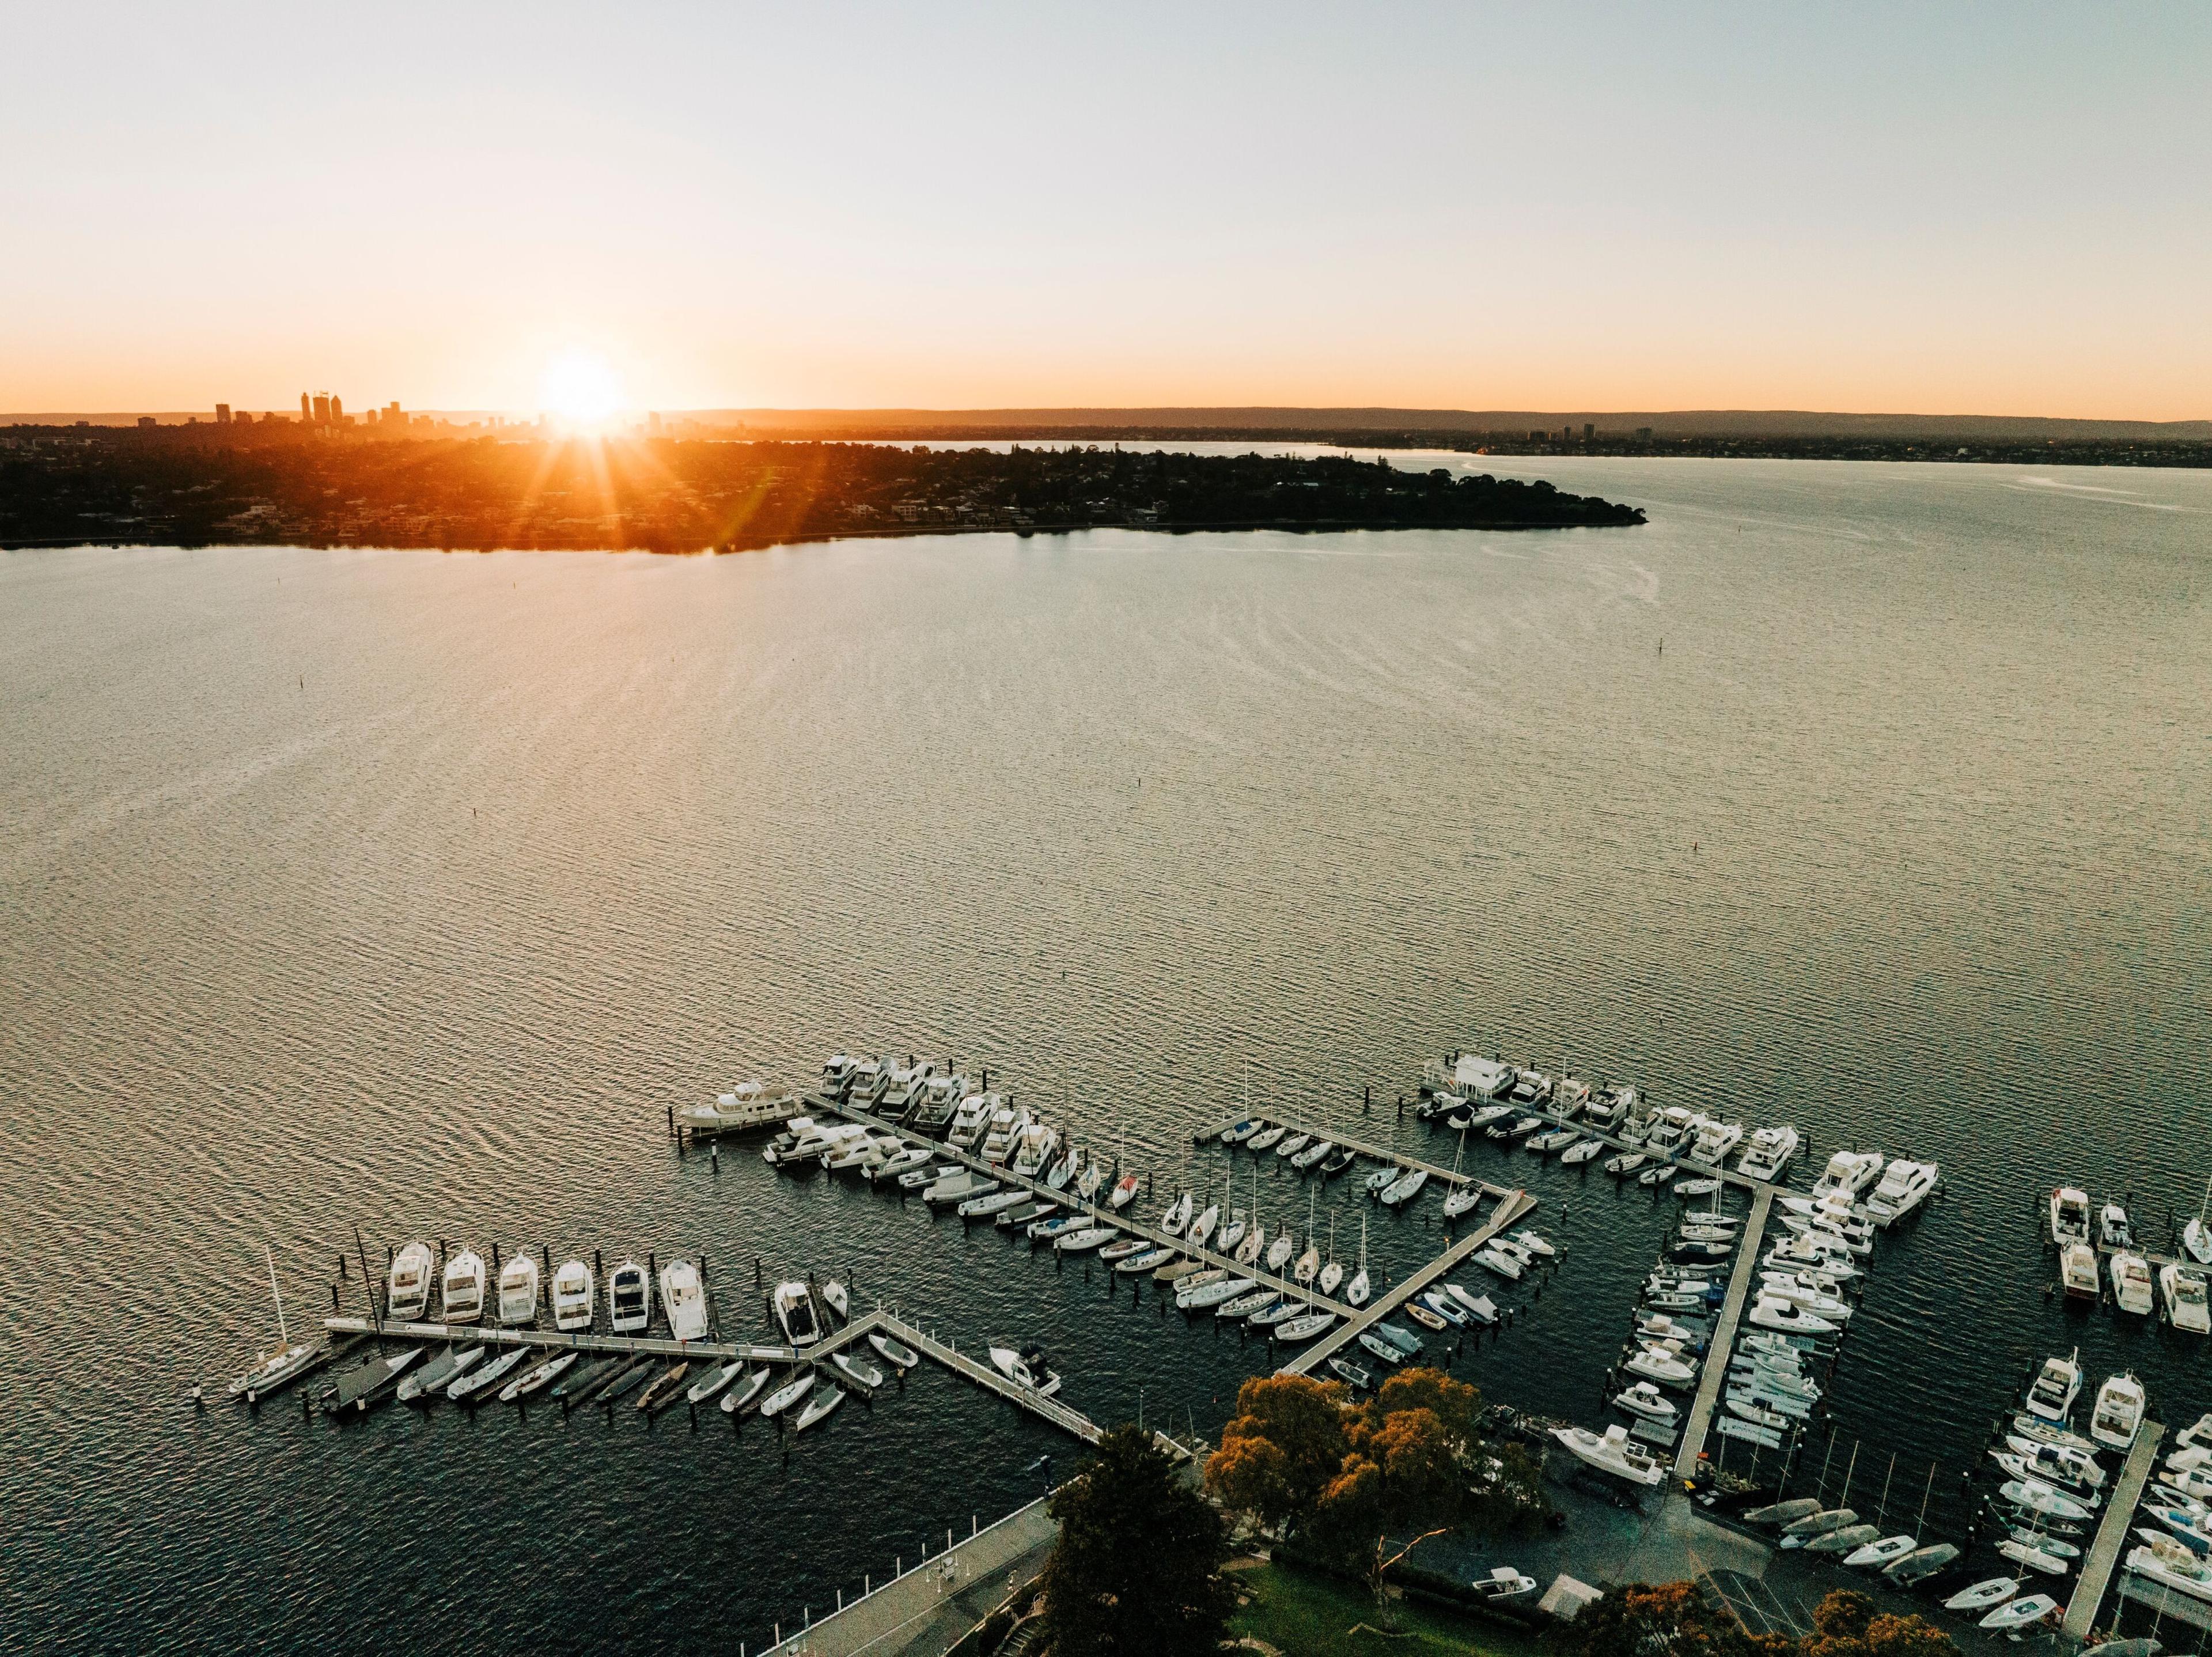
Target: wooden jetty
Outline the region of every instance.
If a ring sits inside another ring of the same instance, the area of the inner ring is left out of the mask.
[[[1303,1285],[1268,1272],[1260,1262],[1239,1266],[1233,1258],[1212,1250],[1192,1246],[1187,1238],[1172,1236],[1133,1216],[1132,1208],[1118,1210],[1082,1200],[1072,1189],[1053,1190],[1041,1179],[1019,1175],[1008,1165],[992,1164],[971,1153],[901,1127],[860,1107],[848,1106],[817,1093],[807,1101],[816,1110],[831,1112],[929,1150],[933,1159],[959,1165],[969,1171],[1030,1191],[1037,1198],[1060,1203],[1066,1211],[1087,1215],[1098,1223],[1206,1263],[1322,1309],[1346,1314],[1351,1309],[1323,1295],[1313,1285]]]
[[[1695,1471],[1727,1377],[1732,1350],[1752,1283],[1757,1279],[1763,1234],[1771,1209],[1775,1187],[1758,1182],[1750,1182],[1759,1189],[1739,1246],[1728,1292],[1704,1362],[1699,1384],[1674,1466],[1677,1477],[1688,1477]]]
[[[820,1364],[875,1331],[884,1332],[959,1376],[1062,1429],[1085,1443],[1097,1443],[1103,1429],[1073,1407],[1014,1382],[987,1362],[979,1362],[880,1307],[857,1317],[817,1343],[801,1349],[777,1344],[715,1341],[680,1342],[664,1337],[629,1336],[428,1323],[386,1322],[380,1331],[366,1319],[340,1316],[325,1319],[325,1326],[334,1334],[358,1337],[377,1335],[392,1341],[437,1341],[708,1362],[741,1360],[791,1366]],[[1183,1459],[1193,1451],[1171,1438],[1155,1434],[1156,1442]],[[841,1374],[833,1369],[824,1372],[834,1380]]]
[[[2076,1587],[2068,1605],[2063,1624],[2064,1632],[2077,1642],[2087,1638],[2114,1570],[2127,1547],[2138,1503],[2156,1463],[2158,1447],[2166,1431],[2161,1424],[2146,1421],[2142,1425],[2106,1503],[2095,1537],[2087,1551]]]
[[[1448,1275],[1505,1228],[1537,1206],[1536,1199],[1522,1191],[1507,1191],[1486,1222],[1385,1291],[1367,1306],[1351,1312],[1346,1319],[1279,1368],[1278,1374],[1310,1374],[1373,1325],[1401,1307],[1412,1295]]]

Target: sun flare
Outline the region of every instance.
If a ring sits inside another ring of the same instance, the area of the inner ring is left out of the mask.
[[[568,425],[581,429],[598,429],[610,420],[622,405],[622,386],[612,367],[604,357],[590,350],[572,348],[550,361],[541,379],[540,400],[544,411]]]

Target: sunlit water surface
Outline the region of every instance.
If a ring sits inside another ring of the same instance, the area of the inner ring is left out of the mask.
[[[834,1270],[958,1341],[1042,1340],[1085,1412],[1217,1427],[1260,1349],[1110,1296],[1105,1278],[833,1179],[780,1180],[749,1153],[678,1155],[663,1113],[751,1074],[797,1083],[838,1046],[951,1056],[1069,1117],[1171,1191],[1225,1166],[1190,1138],[1240,1093],[1383,1138],[1426,1058],[1471,1044],[1641,1082],[1655,1097],[1803,1127],[1815,1161],[1847,1143],[1941,1161],[1944,1194],[1883,1250],[1836,1386],[1839,1441],[1914,1502],[1935,1465],[1937,1511],[2027,1361],[2079,1343],[2093,1376],[2132,1366],[2172,1420],[2212,1407],[2203,1343],[2048,1302],[2033,1199],[2061,1178],[2128,1198],[2158,1244],[2212,1171],[2208,838],[2212,837],[2212,479],[2201,473],[1705,462],[1496,462],[1414,455],[1400,463],[1510,469],[1647,506],[1646,528],[1544,533],[976,537],[819,545],[721,559],[248,550],[22,552],[0,559],[0,1646],[52,1651],[441,1650],[750,1643],[1035,1492],[1068,1442],[933,1371],[782,1453],[758,1422],[391,1409],[353,1427],[186,1401],[274,1338],[261,1248],[272,1244],[295,1327],[316,1314],[356,1222],[373,1251],[411,1234],[569,1251],[703,1252],[732,1325],[761,1328],[752,1271]],[[1568,1258],[1509,1333],[1457,1362],[1493,1396],[1590,1420],[1671,1203],[1481,1143],[1470,1163],[1534,1191]],[[1377,1267],[1400,1272],[1437,1246],[1434,1206],[1374,1222]],[[1270,1158],[1261,1209],[1305,1226],[1304,1190]],[[1344,1181],[1318,1212],[1352,1254],[1364,1209]]]

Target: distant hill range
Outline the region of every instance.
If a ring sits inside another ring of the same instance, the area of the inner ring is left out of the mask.
[[[981,429],[1224,431],[1259,435],[1304,431],[1459,434],[1580,431],[1585,423],[1617,436],[1649,426],[1656,437],[1845,438],[1913,440],[2212,440],[2212,420],[2159,422],[2000,416],[1721,410],[1636,412],[1441,410],[1378,407],[1162,407],[1155,408],[1064,408],[817,410],[746,409],[691,411],[690,418],[782,432],[965,432]]]

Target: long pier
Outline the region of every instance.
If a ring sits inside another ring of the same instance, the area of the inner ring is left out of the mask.
[[[1242,1266],[1231,1257],[1191,1244],[1187,1237],[1172,1236],[1134,1217],[1127,1209],[1115,1210],[1082,1199],[1073,1189],[1054,1190],[1041,1179],[1019,1174],[1009,1165],[993,1164],[969,1152],[902,1127],[860,1107],[848,1106],[817,1093],[807,1101],[814,1108],[899,1137],[903,1142],[928,1150],[933,1159],[957,1164],[970,1172],[1029,1190],[1039,1200],[1056,1202],[1066,1211],[1088,1215],[1098,1223],[1194,1258],[1322,1309],[1348,1315],[1352,1309],[1322,1294],[1314,1285],[1302,1285],[1267,1271],[1259,1260]]]
[[[1395,1284],[1366,1307],[1352,1311],[1348,1319],[1305,1349],[1279,1369],[1278,1374],[1309,1374],[1382,1319],[1400,1308],[1412,1295],[1451,1272],[1510,1224],[1538,1206],[1536,1199],[1522,1191],[1509,1191],[1486,1222]]]
[[[2064,1633],[2079,1642],[2088,1636],[2122,1551],[2126,1546],[2138,1502],[2157,1461],[2157,1449],[2166,1430],[2161,1424],[2147,1421],[2142,1425],[2129,1456],[2108,1499],[2094,1538],[2085,1556],[2076,1588],[2068,1605],[2063,1624]]]
[[[1674,1472],[1680,1478],[1694,1473],[1727,1378],[1732,1350],[1752,1283],[1756,1278],[1764,1231],[1771,1212],[1775,1187],[1751,1181],[1758,1191],[1740,1243],[1729,1289],[1704,1362],[1699,1384],[1675,1462]]]

